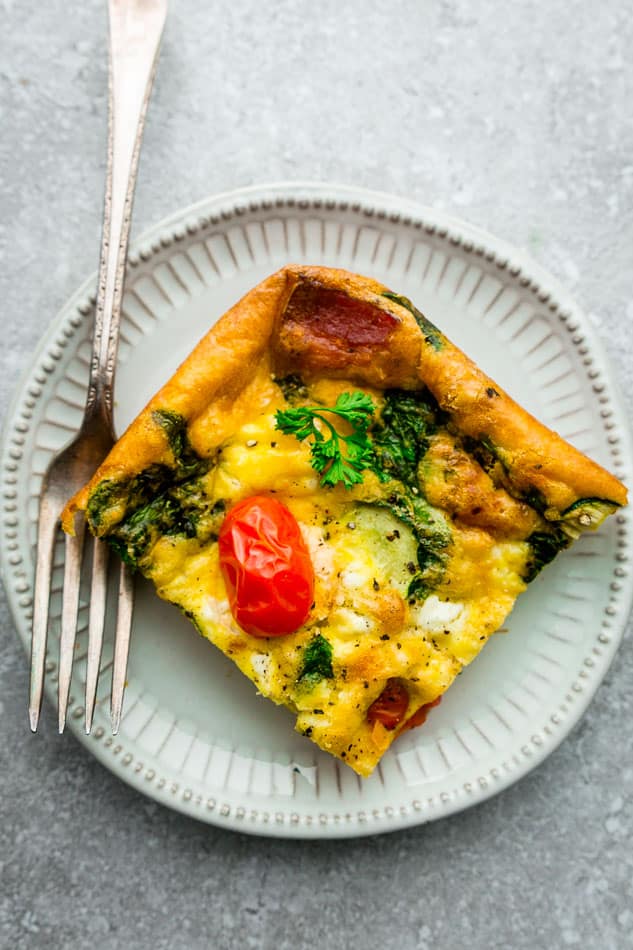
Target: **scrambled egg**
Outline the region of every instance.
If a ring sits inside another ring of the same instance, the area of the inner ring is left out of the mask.
[[[367,710],[393,677],[406,686],[410,699],[405,720],[444,693],[463,666],[471,661],[503,621],[525,584],[521,578],[529,545],[517,540],[497,540],[480,528],[452,526],[447,562],[439,586],[422,601],[407,594],[417,560],[417,542],[410,528],[386,508],[367,503],[362,496],[371,493],[366,484],[353,490],[320,488],[307,446],[275,429],[274,406],[240,426],[222,449],[216,465],[205,478],[208,496],[233,502],[257,493],[271,493],[295,514],[310,552],[316,578],[314,605],[305,626],[285,637],[255,638],[241,631],[232,617],[219,565],[217,542],[164,536],[154,546],[146,569],[162,597],[184,608],[201,633],[235,661],[263,695],[291,709],[297,716],[296,729],[367,776],[397,733],[367,719]],[[301,682],[302,650],[318,633],[332,646],[334,676],[315,682]]]

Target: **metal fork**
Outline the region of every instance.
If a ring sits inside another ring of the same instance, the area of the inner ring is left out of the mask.
[[[32,637],[29,713],[31,729],[36,732],[41,709],[54,546],[62,510],[68,499],[90,479],[115,442],[112,414],[114,376],[131,214],[144,121],[151,91],[168,0],[109,0],[110,45],[107,171],[98,288],[87,399],[82,423],[76,437],[53,459],[44,476],[39,510]],[[85,523],[82,515],[76,518],[74,536],[65,535],[65,547],[58,691],[58,725],[60,734],[65,726],[75,644]],[[85,727],[87,734],[91,728],[101,657],[105,618],[108,560],[106,543],[95,539],[92,562],[86,682]],[[130,568],[121,564],[111,694],[111,717],[113,734],[119,729],[126,675],[133,602],[133,586]]]

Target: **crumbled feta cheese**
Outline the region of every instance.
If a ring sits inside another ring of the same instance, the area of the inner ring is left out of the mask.
[[[352,589],[359,589],[366,586],[368,579],[366,574],[354,569],[342,571],[340,578],[342,584],[345,588]]]
[[[254,674],[258,680],[258,685],[263,689],[270,689],[271,661],[271,657],[266,654],[256,653],[251,656],[251,665]]]
[[[375,625],[371,619],[358,613],[352,609],[341,607],[332,614],[330,620],[332,627],[336,629],[342,635],[352,636],[359,633],[365,634],[371,630]]]
[[[330,577],[333,572],[333,557],[332,552],[329,546],[323,543],[323,530],[319,527],[300,524],[302,536],[309,550],[310,556],[315,573],[323,579]]]
[[[440,600],[436,595],[430,595],[418,609],[411,612],[415,624],[422,627],[432,633],[437,633],[447,630],[454,633],[461,625],[465,616],[465,605],[460,602],[455,603]]]

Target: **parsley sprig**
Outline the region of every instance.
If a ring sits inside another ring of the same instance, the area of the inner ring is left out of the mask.
[[[368,432],[376,408],[371,398],[361,391],[340,393],[334,407],[312,406],[295,407],[285,410],[278,410],[276,414],[276,428],[285,434],[294,435],[300,442],[311,437],[313,441],[310,449],[312,466],[321,476],[321,486],[333,486],[341,482],[348,489],[363,481],[364,470],[375,470],[376,464],[373,448]],[[346,421],[351,427],[351,433],[346,435],[339,432],[333,423],[332,415]],[[316,426],[317,419],[322,427]]]

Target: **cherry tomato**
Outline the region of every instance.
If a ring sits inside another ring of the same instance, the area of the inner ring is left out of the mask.
[[[295,631],[306,621],[313,602],[314,588],[314,572],[309,553],[296,520],[290,511],[275,499],[265,496],[253,496],[236,504],[227,514],[220,530],[218,542],[221,568],[225,582],[232,614],[239,626],[249,634],[259,637],[281,636]]]
[[[419,708],[404,724],[401,730],[403,732],[421,725],[425,722],[431,709],[439,704],[442,697],[438,696],[435,700]]]
[[[409,703],[409,696],[405,687],[396,680],[392,679],[388,681],[387,685],[380,695],[369,708],[367,718],[370,723],[379,722],[388,730],[392,731],[402,723]],[[401,732],[422,725],[425,721],[431,709],[439,704],[441,696],[421,707],[403,724]]]
[[[371,723],[379,722],[389,731],[393,730],[400,724],[404,717],[409,703],[409,696],[405,687],[396,680],[392,679],[387,682],[386,687],[376,700],[370,706],[367,713],[367,720]]]

